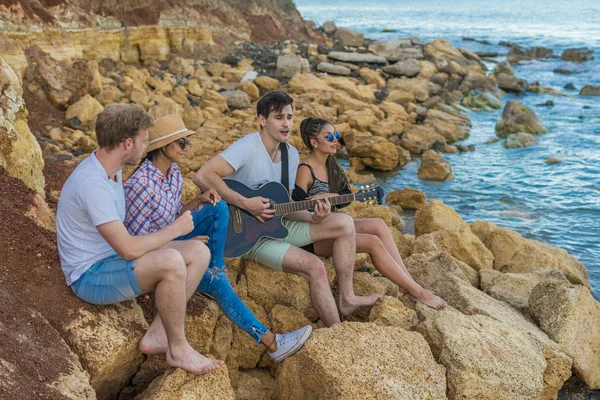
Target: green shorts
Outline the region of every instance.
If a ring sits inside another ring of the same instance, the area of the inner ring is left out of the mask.
[[[310,229],[311,223],[300,221],[291,221],[283,218],[282,222],[289,231],[289,235],[284,239],[279,239],[263,238],[259,240],[249,253],[243,256],[243,258],[252,260],[276,270],[282,270],[282,265],[284,257],[289,248],[293,246],[300,247],[313,243],[310,237]]]

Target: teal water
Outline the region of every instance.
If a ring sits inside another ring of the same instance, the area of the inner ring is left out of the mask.
[[[600,163],[600,97],[580,97],[577,92],[586,84],[600,86],[600,1],[541,2],[528,0],[507,0],[494,5],[472,0],[451,1],[423,0],[417,3],[375,0],[368,2],[351,0],[322,2],[310,0],[295,0],[303,18],[315,21],[319,25],[331,19],[338,25],[361,31],[368,39],[387,40],[418,36],[424,43],[443,36],[455,46],[475,51],[506,53],[508,48],[497,45],[501,41],[512,41],[524,47],[542,46],[553,49],[557,57],[540,61],[525,62],[513,67],[515,75],[530,82],[538,81],[545,87],[551,87],[570,96],[562,97],[543,94],[506,95],[503,102],[516,98],[532,109],[549,130],[534,147],[522,149],[503,149],[501,142],[485,146],[485,140],[495,135],[494,126],[503,110],[469,113],[473,124],[470,136],[461,143],[476,145],[476,152],[443,155],[452,165],[455,179],[445,183],[422,181],[415,176],[419,161],[410,162],[402,171],[377,174],[379,182],[387,191],[404,187],[413,187],[424,191],[428,199],[440,199],[455,209],[468,222],[484,219],[518,232],[525,237],[542,241],[565,249],[580,260],[588,268],[595,298],[600,299]],[[558,57],[568,47],[585,47],[594,50],[595,60],[579,64],[561,61]],[[560,75],[552,71],[559,67],[576,71],[574,75]],[[463,36],[489,41],[491,46],[463,40]],[[548,157],[560,157],[563,163],[549,165],[544,162]],[[504,61],[506,56],[500,56],[486,63],[491,70],[496,62]],[[566,83],[572,83],[578,90],[564,90]],[[555,107],[537,106],[551,99]],[[396,31],[383,33],[384,28]]]

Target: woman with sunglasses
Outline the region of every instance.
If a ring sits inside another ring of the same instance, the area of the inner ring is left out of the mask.
[[[329,121],[321,118],[306,118],[301,122],[300,131],[303,142],[312,151],[299,165],[296,180],[296,185],[292,195],[294,201],[298,201],[336,196],[350,193],[349,183],[344,171],[337,162],[335,155],[340,135]],[[369,254],[376,269],[383,275],[399,286],[401,290],[409,293],[414,300],[436,309],[444,308],[446,304],[442,299],[423,288],[412,278],[404,265],[389,229],[385,222],[379,218],[355,219],[356,239],[356,252]],[[331,257],[333,250],[332,241],[320,241],[303,248],[319,256]]]
[[[178,165],[183,163],[190,146],[187,137],[195,133],[187,129],[181,117],[177,115],[169,115],[155,120],[155,125],[150,131],[146,157],[142,159],[138,168],[127,181],[124,186],[126,205],[125,225],[130,233],[136,235],[151,233],[162,229],[171,224],[182,213],[190,209],[195,227],[190,233],[174,240],[200,240],[207,244],[211,253],[211,262],[196,291],[207,295],[215,300],[228,318],[255,339],[258,343],[262,343],[270,350],[269,354],[275,362],[279,362],[299,349],[308,336],[306,332],[312,330],[310,325],[290,333],[275,335],[260,322],[240,299],[233,289],[225,272],[225,263],[223,257],[229,214],[227,205],[214,189],[209,189],[186,204],[182,204],[183,179]]]

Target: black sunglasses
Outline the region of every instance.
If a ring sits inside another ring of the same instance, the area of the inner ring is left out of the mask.
[[[182,150],[189,146],[190,142],[187,138],[181,138],[175,141],[180,145],[180,146]]]
[[[335,133],[329,133],[327,137],[325,138],[330,142],[334,142],[334,138],[335,140],[339,140],[340,138],[340,133],[336,131]]]

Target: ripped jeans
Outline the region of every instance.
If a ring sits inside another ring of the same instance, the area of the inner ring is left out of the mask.
[[[223,254],[226,238],[229,213],[227,204],[221,200],[214,206],[205,203],[199,210],[191,211],[194,223],[194,228],[192,232],[175,240],[184,240],[203,235],[209,236],[208,246],[211,253],[211,261],[208,268],[196,290],[198,292],[207,294],[215,300],[227,318],[251,336],[259,343],[262,339],[262,335],[267,333],[268,329],[261,323],[241,300],[233,289],[225,272]]]

